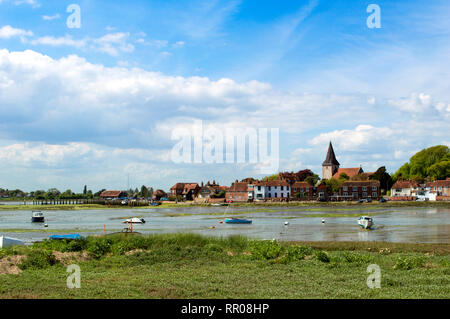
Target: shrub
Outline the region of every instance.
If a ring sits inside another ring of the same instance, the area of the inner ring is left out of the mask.
[[[65,252],[65,251],[70,252],[76,252],[81,251],[85,249],[87,245],[86,240],[82,239],[78,239],[76,240],[72,240],[67,243],[62,251]]]
[[[284,247],[275,241],[256,241],[252,242],[250,250],[252,254],[253,258],[257,259],[268,260],[274,259],[278,257],[283,253]]]
[[[314,251],[311,247],[303,246],[289,246],[287,250],[287,260],[289,261],[293,261],[302,260],[307,256],[312,255]]]
[[[394,269],[397,269],[410,270],[410,269],[422,267],[425,261],[426,260],[422,257],[409,258],[407,257],[398,257],[398,258],[395,265],[394,264]]]
[[[97,259],[101,258],[103,256],[107,253],[111,251],[111,241],[105,238],[93,238],[90,240],[88,240],[87,249],[88,253],[93,257]]]
[[[369,263],[373,261],[373,257],[369,255],[364,254],[360,254],[349,252],[344,252],[342,255],[344,261],[348,263],[359,263],[357,264],[365,263]]]
[[[21,264],[19,264],[19,268],[23,270],[28,269],[40,269],[48,267],[53,265],[57,263],[56,259],[51,251],[41,250],[31,250],[28,255],[26,259],[23,260]]]
[[[317,251],[315,254],[316,259],[320,261],[325,263],[329,263],[330,262],[330,258],[326,252],[322,251]]]

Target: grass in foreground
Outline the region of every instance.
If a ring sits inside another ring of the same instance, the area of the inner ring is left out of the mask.
[[[19,259],[22,272],[16,275],[8,274],[0,275],[0,297],[5,298],[449,298],[450,282],[450,245],[371,243],[281,243],[270,241],[252,240],[242,237],[215,238],[189,234],[166,234],[164,235],[134,236],[117,235],[102,237],[89,237],[85,240],[67,242],[63,241],[45,241],[29,247],[18,247],[0,251],[0,268],[8,260]],[[66,285],[67,275],[65,265],[76,262],[81,268],[81,289],[68,289]],[[368,274],[366,270],[368,265],[374,263],[381,267],[381,289],[369,289],[366,284]]]

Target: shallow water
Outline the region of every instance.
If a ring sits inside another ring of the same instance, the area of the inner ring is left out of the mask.
[[[166,208],[57,211],[43,211],[49,227],[45,228],[43,223],[31,223],[31,211],[0,211],[0,234],[30,242],[41,240],[53,234],[78,233],[82,235],[103,234],[105,226],[107,233],[119,231],[128,226],[121,222],[129,217],[143,217],[148,223],[132,225],[134,230],[143,233],[189,232],[216,236],[241,235],[263,239],[276,239],[290,241],[376,241],[430,243],[450,243],[450,208],[413,208],[409,207],[397,208],[367,208],[344,207],[334,208],[328,207],[321,211],[317,211],[318,207],[274,207],[246,207],[241,208],[217,207]],[[361,230],[357,224],[357,219],[359,215],[373,216],[375,225],[372,230]],[[227,224],[218,222],[230,216],[252,219],[253,224]],[[338,217],[347,214],[354,214],[358,216],[346,217]],[[325,225],[320,222],[325,215]],[[288,226],[283,225],[285,221],[289,222]]]

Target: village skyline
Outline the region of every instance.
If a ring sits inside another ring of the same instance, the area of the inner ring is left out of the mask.
[[[434,145],[450,145],[448,134],[450,115],[449,64],[448,1],[438,1],[427,4],[416,1],[377,1],[379,24],[373,25],[370,3],[363,2],[350,6],[345,2],[311,0],[283,2],[283,7],[274,2],[197,0],[187,3],[168,1],[164,7],[155,2],[139,1],[125,8],[108,1],[85,2],[43,1],[0,1],[0,110],[3,114],[0,127],[0,187],[29,190],[56,188],[78,190],[87,184],[91,190],[105,188],[126,189],[129,175],[130,186],[153,185],[166,189],[180,180],[206,181],[213,176],[222,184],[229,184],[236,178],[251,176],[262,179],[261,163],[175,163],[170,155],[177,142],[171,138],[175,131],[189,129],[199,121],[222,132],[226,129],[277,129],[279,133],[278,172],[310,169],[320,176],[323,153],[331,139],[337,153],[337,159],[347,167],[361,167],[370,172],[383,165],[392,173],[419,150]]]

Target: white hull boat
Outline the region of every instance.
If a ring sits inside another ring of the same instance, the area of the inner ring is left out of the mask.
[[[122,222],[124,223],[128,223],[139,224],[143,224],[147,222],[142,218],[138,218],[136,217],[134,218],[126,219],[126,220]]]
[[[4,248],[9,247],[15,245],[24,245],[24,241],[23,243],[21,240],[8,237],[2,236],[0,236],[0,248]]]
[[[362,216],[358,219],[358,223],[360,226],[361,227],[365,229],[370,229],[373,224],[373,219],[371,217],[367,216]]]

